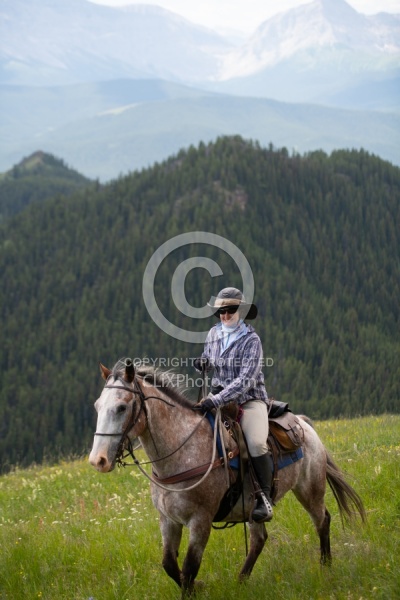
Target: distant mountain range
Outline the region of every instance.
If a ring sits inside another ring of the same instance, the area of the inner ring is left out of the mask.
[[[1,25],[2,33],[0,82],[34,85],[58,85],[121,78],[160,78],[178,81],[201,81],[217,75],[217,55],[229,49],[231,45],[227,40],[213,31],[196,25],[171,12],[156,6],[135,4],[130,6],[113,8],[92,3],[85,0],[2,0],[1,11]]]
[[[329,151],[335,148],[364,148],[400,165],[399,109],[400,105],[400,15],[379,14],[371,17],[359,14],[343,0],[318,0],[280,14],[265,22],[242,44],[234,44],[232,40],[156,6],[138,5],[114,8],[94,4],[85,0],[2,0],[0,8],[0,112],[0,170],[6,170],[32,152],[41,150],[55,154],[86,175],[105,180],[163,159],[185,146],[215,139],[218,135],[235,134],[302,152],[319,148]]]
[[[276,147],[286,146],[289,151],[303,152],[321,148],[329,152],[337,148],[362,148],[400,165],[400,114],[338,109],[315,105],[282,103],[272,100],[213,94],[158,80],[122,80],[101,83],[43,88],[18,86],[3,86],[0,90],[4,114],[19,115],[13,119],[3,119],[0,123],[0,170],[5,170],[39,148],[62,158],[72,167],[89,177],[106,181],[128,172],[150,166],[156,161],[161,161],[185,147],[211,141],[224,134],[238,134],[266,145],[271,143]]]
[[[352,107],[398,109],[400,96],[400,16],[382,13],[368,17],[357,12],[343,0],[316,0],[280,14],[263,23],[243,45],[225,54],[219,80],[225,82],[224,90],[243,95],[269,96],[274,99],[324,103]],[[397,93],[390,93],[390,86],[394,80],[397,86]],[[377,97],[376,90],[378,86],[383,86],[383,94]]]
[[[198,26],[175,14],[160,7],[136,4],[115,8],[93,4],[85,0],[2,0],[0,16],[2,33],[0,60],[0,84],[56,85],[124,78],[158,78],[196,86],[211,86],[217,91],[229,91],[248,96],[254,95],[288,101],[331,102],[349,88],[354,92],[356,86],[393,80],[400,75],[400,15],[380,14],[370,17],[358,13],[343,0],[317,0],[282,13],[262,23],[242,45],[234,46],[231,40],[211,30]]]

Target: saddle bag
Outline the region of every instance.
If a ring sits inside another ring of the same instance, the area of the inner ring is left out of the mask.
[[[280,449],[285,452],[292,452],[301,446],[304,439],[304,432],[297,417],[289,411],[282,414],[282,415],[276,418],[269,419],[270,434],[274,439]]]

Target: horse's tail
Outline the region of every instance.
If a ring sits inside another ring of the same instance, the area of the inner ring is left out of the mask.
[[[362,522],[366,522],[366,512],[362,501],[360,497],[356,492],[349,484],[346,480],[344,474],[334,462],[328,452],[326,450],[327,465],[326,478],[338,505],[342,522],[343,525],[345,520],[351,521],[354,517],[355,511],[360,515]]]

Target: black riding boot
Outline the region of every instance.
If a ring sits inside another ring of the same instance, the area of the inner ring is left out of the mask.
[[[271,454],[267,453],[258,457],[251,457],[251,460],[261,491],[257,496],[257,503],[252,514],[252,518],[256,523],[260,523],[269,521],[273,518],[273,513],[271,495],[271,491],[273,471],[273,463]]]

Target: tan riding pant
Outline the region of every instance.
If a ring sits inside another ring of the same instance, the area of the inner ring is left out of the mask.
[[[250,455],[254,457],[262,456],[268,452],[267,440],[269,428],[268,417],[268,408],[266,403],[262,400],[251,400],[241,405],[241,407],[244,411],[241,420],[241,424],[244,435],[246,439]]]

